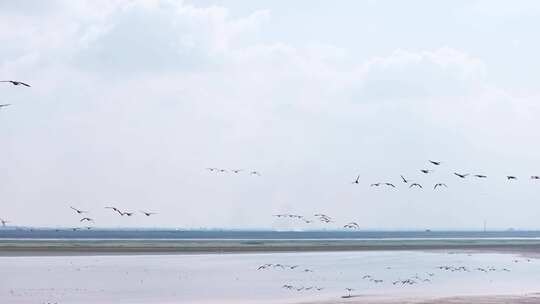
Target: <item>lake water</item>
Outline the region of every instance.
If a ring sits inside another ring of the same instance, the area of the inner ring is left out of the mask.
[[[344,288],[354,288],[353,294],[395,298],[400,297],[509,294],[520,294],[540,291],[540,261],[511,254],[501,254],[404,251],[372,251],[368,252],[344,252],[237,254],[96,256],[0,257],[0,303],[219,303],[288,303],[336,299],[347,293]],[[256,270],[259,266],[267,263],[299,266],[293,269],[272,266],[262,270]],[[417,283],[412,284],[392,283],[408,279]],[[293,286],[291,290],[281,287],[286,284]],[[438,268],[441,266],[454,267],[447,270]]]

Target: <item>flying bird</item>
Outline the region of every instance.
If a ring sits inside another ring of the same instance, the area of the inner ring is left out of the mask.
[[[404,183],[408,183],[410,181],[408,180],[402,175],[400,175],[402,180]]]
[[[515,176],[507,176],[507,180],[517,180],[517,177]]]
[[[116,212],[120,214],[119,215],[123,216],[122,210],[121,212],[118,208],[114,207],[103,207],[106,209],[111,209]]]
[[[230,171],[234,172],[233,173],[237,174],[242,171],[244,170],[240,169],[234,169]]]
[[[454,172],[455,175],[461,178],[465,178],[470,174],[462,174]]]
[[[437,166],[441,164],[441,162],[437,161],[435,161],[429,160],[430,163],[434,165],[438,165]]]
[[[416,183],[414,183],[410,185],[409,188],[416,187],[423,188],[420,184]]]
[[[356,180],[351,183],[353,184],[359,184],[359,180],[360,176],[359,174],[356,179],[354,179]]]
[[[443,186],[447,188],[449,187],[444,183],[437,183],[436,185],[435,183],[434,189],[437,189],[437,187],[443,187]]]
[[[12,104],[0,104],[0,108],[2,108],[10,106]]]
[[[217,171],[219,169],[217,168],[206,168],[206,170],[209,170],[211,172]]]
[[[83,218],[79,221],[81,222],[88,221],[89,222],[93,222],[93,219],[86,217]]]
[[[157,214],[158,213],[152,212],[139,211],[142,213],[146,216],[149,216]]]
[[[425,174],[431,173],[433,170],[425,169],[421,169],[420,171]]]
[[[253,175],[261,176],[261,174],[257,171],[251,171],[250,174]]]
[[[394,184],[386,182],[387,183],[383,183],[387,186],[391,186],[390,187],[396,188],[396,186]]]
[[[349,223],[343,226],[345,228],[357,229],[359,228],[359,224],[355,222],[350,222],[352,223]]]
[[[130,217],[135,214],[133,213],[135,212],[122,212],[122,215],[128,215],[126,216]]]
[[[80,210],[71,206],[69,207],[72,209],[78,214],[88,213],[88,211],[86,211]]]
[[[487,176],[486,175],[478,174],[473,175],[478,178],[487,178]]]
[[[540,176],[533,175],[535,176],[531,176],[531,179],[536,180],[540,180]]]
[[[371,187],[376,186],[377,187],[381,185],[381,183],[374,183],[370,185]]]
[[[28,84],[20,81],[7,80],[4,80],[0,81],[1,82],[3,82],[8,83],[8,82],[16,86],[21,85],[28,87],[32,87]]]

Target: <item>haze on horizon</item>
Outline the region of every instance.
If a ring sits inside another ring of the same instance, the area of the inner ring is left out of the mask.
[[[19,80],[33,84],[31,89],[0,85],[0,102],[13,105],[0,111],[0,216],[17,225],[46,226],[78,226],[79,219],[68,206],[90,211],[97,227],[129,227],[320,228],[324,225],[294,225],[271,217],[278,212],[311,215],[322,211],[342,223],[357,221],[362,229],[480,229],[485,219],[491,228],[538,229],[540,182],[531,181],[528,176],[540,174],[540,136],[538,132],[540,61],[540,42],[534,38],[540,25],[540,3],[535,1],[406,1],[210,1],[57,1],[0,1],[0,78]],[[102,208],[111,204],[131,211],[146,210],[159,212],[157,216],[120,217]],[[206,167],[260,171],[262,176],[208,173]],[[426,185],[423,191],[409,189],[401,184],[400,174]],[[488,180],[458,179],[453,172],[489,175]],[[391,182],[399,186],[398,190],[370,188],[373,182]],[[449,188],[433,192],[434,183],[447,183]],[[441,167],[430,166],[428,159],[442,161]],[[516,175],[520,179],[509,183],[504,176]],[[436,169],[426,177],[419,169]],[[350,184],[359,173],[361,185]]]

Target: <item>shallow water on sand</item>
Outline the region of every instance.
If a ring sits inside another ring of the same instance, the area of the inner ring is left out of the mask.
[[[399,297],[510,294],[520,294],[540,291],[540,261],[510,254],[415,252],[348,252],[187,255],[103,256],[21,257],[0,257],[0,303],[223,303],[231,302],[238,303],[278,303],[333,299],[346,294],[344,288],[354,288],[353,294],[395,298]],[[264,263],[291,265],[300,265],[293,269],[272,266],[263,270],[256,269]],[[442,270],[437,267],[444,266],[465,267],[467,271]],[[415,281],[413,285],[392,282],[407,279]],[[300,291],[283,288],[284,284],[292,285]],[[378,284],[372,280],[383,280]],[[324,288],[318,292],[315,287]],[[476,269],[483,268],[487,273]]]

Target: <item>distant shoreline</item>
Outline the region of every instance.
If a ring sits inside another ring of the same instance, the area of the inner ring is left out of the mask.
[[[460,239],[432,240],[428,239],[408,240],[270,240],[112,240],[23,240],[0,240],[0,256],[44,256],[67,255],[135,255],[158,254],[216,254],[241,253],[311,252],[354,251],[459,251],[507,253],[515,253],[535,257],[540,256],[540,239]]]

